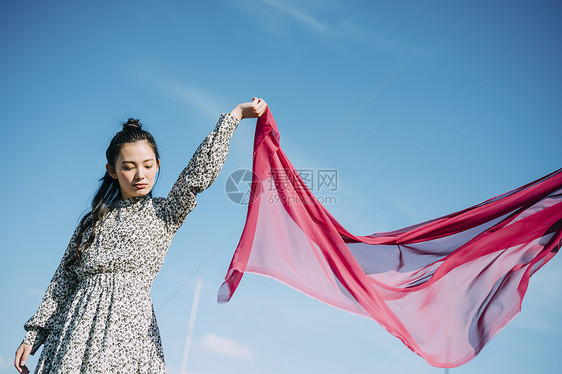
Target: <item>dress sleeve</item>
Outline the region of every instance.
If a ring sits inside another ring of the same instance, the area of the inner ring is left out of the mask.
[[[169,230],[175,232],[183,224],[188,214],[197,206],[196,194],[200,193],[206,189],[214,182],[222,168],[226,160],[229,148],[229,142],[240,121],[239,119],[229,113],[222,113],[213,131],[204,139],[195,152],[187,165],[179,176],[165,200],[165,215],[168,225]]]
[[[36,312],[24,325],[24,329],[27,331],[22,343],[32,346],[32,356],[44,342],[55,325],[58,318],[64,311],[69,297],[74,291],[77,285],[78,279],[76,274],[64,266],[68,258],[74,255],[74,251],[77,245],[77,238],[80,225],[78,225],[73,234],[64,254],[62,259],[53,276],[41,302]]]

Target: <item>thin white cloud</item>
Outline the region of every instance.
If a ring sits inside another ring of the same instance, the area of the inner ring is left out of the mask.
[[[200,346],[207,350],[227,356],[231,357],[242,358],[248,358],[252,357],[252,353],[248,347],[244,346],[232,339],[227,338],[216,335],[212,333],[208,333],[200,342]]]
[[[336,0],[323,0],[319,1],[311,0],[241,0],[227,3],[239,11],[254,13],[258,23],[266,30],[280,37],[294,30],[304,30],[322,37],[352,40],[364,44],[373,45],[379,48],[401,52],[408,52],[419,56],[426,56],[430,53],[418,45],[414,45],[407,41],[395,39],[394,34],[388,34],[370,24],[363,24],[356,19],[353,14],[355,10],[347,2]],[[337,43],[333,43],[333,48],[339,48]]]
[[[36,288],[32,288],[27,290],[28,295],[35,297],[43,297],[45,293],[45,290]]]
[[[310,14],[307,14],[303,9],[299,9],[295,7],[290,5],[286,2],[282,2],[275,0],[260,0],[264,3],[280,11],[286,15],[303,24],[314,29],[319,32],[324,33],[331,31],[329,27],[326,23],[322,22]]]
[[[180,369],[179,367],[172,364],[166,364],[168,374],[207,374],[199,371],[195,371],[187,370],[187,372],[184,371],[184,373],[180,373]]]
[[[182,76],[190,74],[186,71],[169,71],[167,67],[161,62],[153,57],[148,66],[144,63],[137,65],[139,75],[163,93],[183,104],[191,105],[195,110],[200,111],[202,115],[209,116],[210,122],[213,122],[223,110],[231,105],[227,106],[229,100],[215,93],[203,89],[188,85],[182,81]],[[198,74],[198,72],[190,72],[193,74]]]
[[[8,365],[5,360],[1,357],[0,358],[0,370],[4,370],[8,368]]]
[[[171,72],[154,56],[149,57],[148,54],[146,60],[134,66],[139,77],[156,88],[160,92],[182,105],[189,105],[197,111],[204,117],[208,118],[208,122],[197,126],[207,129],[203,131],[213,130],[212,129],[220,113],[227,112],[238,103],[237,99],[226,97],[216,92],[212,92],[198,87],[186,85],[182,80],[182,73],[188,75],[185,71]],[[251,157],[251,149],[247,146],[240,144],[237,140],[233,138],[232,143],[236,145],[242,152]],[[252,98],[246,98],[248,102]]]
[[[346,7],[345,3],[338,1],[297,1],[293,0],[289,1],[271,0],[247,0],[235,3],[238,9],[243,8],[254,13],[259,15],[258,19],[264,28],[276,34],[280,35],[289,29],[293,29],[292,25],[296,24],[317,34],[325,36],[356,36],[365,34],[365,30],[359,27],[357,23],[341,17],[342,11]],[[287,22],[291,23],[291,27],[287,27]]]

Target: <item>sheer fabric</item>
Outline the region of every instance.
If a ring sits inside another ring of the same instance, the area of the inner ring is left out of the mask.
[[[485,344],[518,314],[530,277],[557,253],[562,239],[562,169],[521,187],[464,210],[413,226],[390,232],[381,232],[366,236],[356,236],[348,231],[320,204],[299,175],[281,148],[278,128],[269,110],[258,120],[254,139],[253,178],[245,227],[218,296],[219,302],[229,302],[245,271],[269,276],[325,303],[375,320],[431,365],[439,367],[453,367],[463,364],[478,354]]]

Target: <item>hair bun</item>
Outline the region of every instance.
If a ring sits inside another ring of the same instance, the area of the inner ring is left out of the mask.
[[[142,126],[138,119],[129,118],[127,122],[123,124],[123,130],[134,130],[141,129],[142,127]]]

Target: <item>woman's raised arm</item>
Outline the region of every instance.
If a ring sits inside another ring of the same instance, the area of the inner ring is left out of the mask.
[[[173,186],[166,199],[165,212],[168,228],[174,232],[182,225],[188,214],[197,206],[196,195],[206,189],[215,181],[227,158],[229,147],[229,142],[241,119],[261,117],[268,105],[262,99],[254,98],[252,102],[239,104],[229,113],[222,113],[214,129],[202,142],[197,149],[186,167],[180,174]]]

